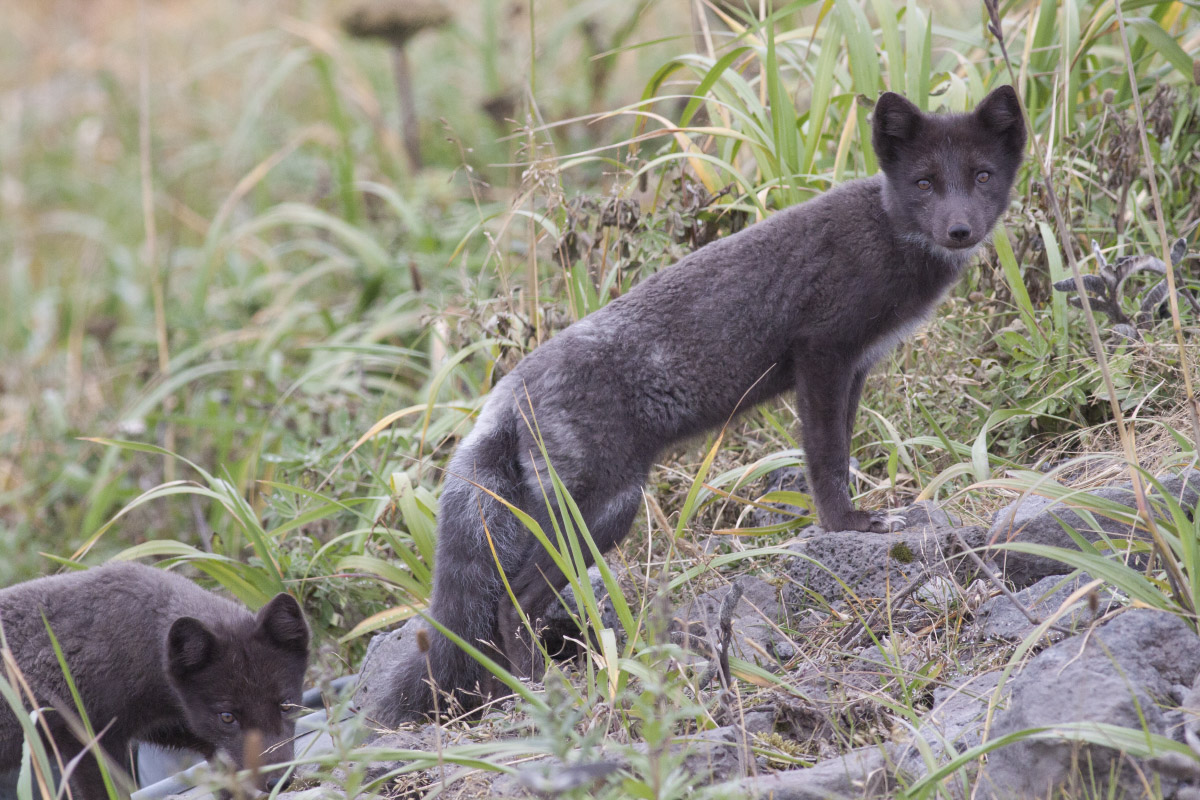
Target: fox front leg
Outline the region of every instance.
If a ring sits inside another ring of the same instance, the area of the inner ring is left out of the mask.
[[[806,367],[798,381],[797,399],[800,412],[809,483],[821,525],[828,531],[848,530],[878,532],[887,532],[891,528],[885,515],[853,509],[847,485],[851,428],[866,372],[827,360],[805,359]]]

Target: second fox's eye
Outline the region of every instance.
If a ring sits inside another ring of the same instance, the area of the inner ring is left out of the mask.
[[[990,178],[990,173],[986,171],[981,171],[977,173],[976,178],[977,183],[982,184],[987,183]]]
[[[921,179],[916,182],[917,187],[923,191],[927,191],[932,188],[932,184],[930,180],[926,179]]]
[[[232,724],[237,720],[234,714],[230,712],[222,712],[219,714],[219,718],[222,723],[228,724]]]

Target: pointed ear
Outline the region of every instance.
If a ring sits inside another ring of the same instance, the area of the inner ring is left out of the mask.
[[[309,630],[300,607],[296,600],[289,594],[280,593],[258,612],[257,619],[259,629],[273,642],[283,649],[307,655],[309,640]]]
[[[872,118],[872,142],[877,156],[882,166],[894,162],[902,145],[916,137],[921,126],[923,115],[919,108],[902,96],[892,92],[885,92],[876,103]]]
[[[1001,85],[986,96],[976,108],[974,112],[975,117],[988,129],[1000,138],[1011,152],[1022,153],[1026,142],[1026,132],[1018,95],[1011,85]]]
[[[176,678],[181,679],[211,663],[215,658],[217,647],[216,637],[199,620],[189,617],[181,617],[172,624],[167,637],[167,661],[170,674]]]

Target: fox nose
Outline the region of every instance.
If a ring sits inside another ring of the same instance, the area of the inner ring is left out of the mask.
[[[266,783],[266,790],[269,792],[274,791],[277,786],[282,790],[286,790],[292,781],[292,774],[290,772],[283,774],[276,774],[267,778]]]
[[[948,233],[951,238],[957,242],[962,242],[967,240],[971,235],[971,228],[967,225],[961,223],[957,223],[950,226]]]

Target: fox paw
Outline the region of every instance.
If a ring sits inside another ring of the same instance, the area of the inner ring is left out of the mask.
[[[888,533],[903,529],[906,525],[906,521],[902,516],[881,512],[851,511],[833,523],[824,526],[827,531],[855,531],[879,533]]]

